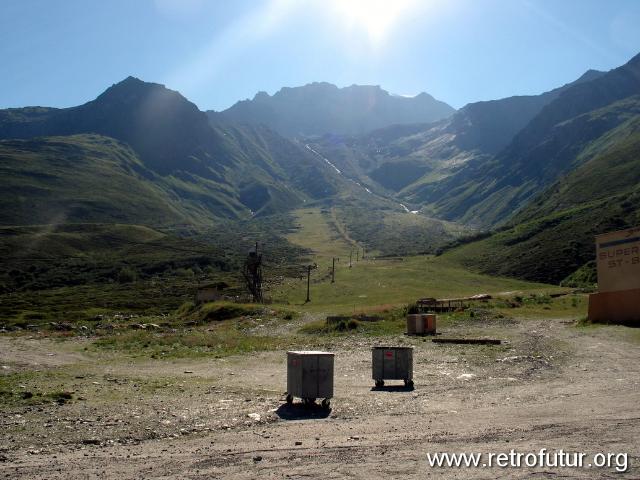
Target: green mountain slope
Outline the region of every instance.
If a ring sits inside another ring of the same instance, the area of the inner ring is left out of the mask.
[[[590,202],[608,198],[613,195],[625,192],[640,185],[640,95],[618,103],[607,109],[596,111],[591,115],[597,115],[610,111],[617,105],[624,104],[629,119],[601,137],[582,153],[577,162],[580,166],[538,196],[524,209],[508,223],[517,224],[570,208],[574,208]]]
[[[304,148],[263,127],[259,128],[221,123],[212,126],[204,113],[178,93],[157,84],[147,83],[130,77],[110,88],[94,100],[78,107],[57,109],[35,107],[0,110],[0,139],[32,139],[45,136],[66,136],[84,134],[97,134],[114,138],[130,146],[139,160],[135,162],[143,177],[159,189],[172,197],[165,208],[167,214],[140,215],[141,222],[192,221],[210,223],[215,218],[247,218],[252,215],[262,215],[292,209],[310,199],[330,197],[338,191],[337,185],[342,181],[333,170]],[[108,207],[96,207],[89,213],[76,215],[78,221],[89,219],[99,221],[123,220]],[[20,222],[11,212],[3,215],[20,224],[31,222],[26,214]],[[18,192],[27,205],[30,190]],[[54,208],[72,210],[77,206],[59,204]],[[46,177],[41,177],[40,186],[45,189]],[[90,167],[107,168],[94,161]],[[93,145],[89,157],[98,156]],[[97,214],[101,209],[108,212],[102,218]],[[47,167],[42,163],[38,168],[42,173]],[[113,152],[113,158],[119,157],[120,152]],[[33,143],[29,149],[33,150],[39,143]],[[17,179],[14,183],[14,190],[20,183]],[[88,175],[98,175],[96,169]]]
[[[577,166],[583,153],[600,137],[624,122],[631,116],[638,115],[637,99],[624,100],[640,93],[640,54],[626,64],[593,80],[574,85],[562,92],[557,99],[549,104],[522,130],[514,137],[513,141],[492,160],[469,162],[454,175],[422,191],[420,199],[430,204],[436,213],[445,218],[486,226],[496,225],[515,213],[540,191]]]
[[[309,200],[317,200],[337,195],[344,183],[343,179],[301,145],[288,140],[266,127],[236,124],[218,124],[212,126],[213,130],[223,138],[228,150],[235,153],[235,168],[228,170],[226,177],[231,184],[236,186],[240,200],[256,214],[264,215],[288,210]]]
[[[152,225],[205,224],[212,222],[213,214],[231,216],[234,212],[246,208],[238,201],[229,204],[230,196],[219,195],[219,186],[215,184],[207,188],[208,179],[198,179],[197,183],[183,180],[180,176],[161,176],[144,166],[135,152],[128,146],[114,139],[97,135],[86,134],[60,137],[45,137],[23,140],[0,140],[0,175],[4,181],[1,192],[0,225],[19,225],[59,223],[112,222]]]
[[[634,116],[598,140],[584,156],[588,157],[583,164],[542,193],[526,208],[521,211],[505,228],[486,239],[468,244],[450,251],[446,255],[470,267],[484,272],[552,283],[558,283],[581,268],[583,274],[594,267],[589,265],[595,258],[594,236],[608,231],[627,228],[640,224],[640,117]]]
[[[272,96],[260,91],[252,100],[242,100],[223,112],[208,112],[212,121],[229,120],[236,122],[255,124],[264,124],[288,137],[305,137],[321,135],[329,133],[342,134],[359,134],[375,129],[395,124],[405,124],[430,122],[445,118],[453,113],[454,109],[445,103],[437,100],[424,92],[412,98],[392,95],[378,86],[364,86],[354,85],[343,88],[324,82],[316,82],[304,86],[292,88],[283,88]]]

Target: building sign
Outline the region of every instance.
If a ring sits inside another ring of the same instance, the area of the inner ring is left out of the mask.
[[[640,227],[596,236],[597,258],[598,290],[602,292],[607,292],[640,289]]]

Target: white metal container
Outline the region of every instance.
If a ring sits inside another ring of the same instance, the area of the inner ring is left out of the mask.
[[[375,381],[376,386],[380,387],[384,386],[384,380],[404,380],[406,386],[413,387],[413,347],[380,346],[372,348],[372,377]]]
[[[329,352],[315,351],[288,351],[287,356],[287,402],[291,403],[294,397],[301,398],[305,404],[311,404],[318,398],[323,398],[322,407],[329,408],[329,399],[333,397],[334,371],[334,354]]]

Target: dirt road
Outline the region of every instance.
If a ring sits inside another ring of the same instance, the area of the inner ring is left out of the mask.
[[[640,478],[640,346],[625,329],[615,327],[579,329],[562,320],[527,320],[488,325],[459,325],[450,328],[448,334],[488,334],[507,340],[502,346],[440,345],[417,338],[371,339],[359,337],[338,338],[331,347],[336,353],[335,395],[330,413],[284,405],[285,373],[284,352],[274,352],[212,360],[106,362],[63,351],[65,344],[49,342],[29,347],[39,366],[60,377],[61,386],[74,389],[76,400],[67,403],[8,407],[0,414],[4,433],[0,442],[0,478],[13,478],[383,478]],[[542,448],[587,453],[628,453],[629,471],[618,474],[614,468],[461,468],[429,467],[428,452],[537,452]],[[380,342],[415,346],[415,390],[374,390],[370,374],[370,346]],[[0,337],[0,360],[6,371],[32,368],[24,339]],[[16,351],[20,351],[19,362],[11,363]]]

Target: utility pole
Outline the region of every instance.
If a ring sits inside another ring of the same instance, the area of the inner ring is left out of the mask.
[[[331,283],[335,283],[335,264],[336,260],[339,261],[339,258],[333,257],[332,260],[332,276]]]
[[[318,268],[317,264],[315,263],[307,266],[307,294],[305,303],[311,302],[310,301],[310,280],[311,270],[314,269]]]

